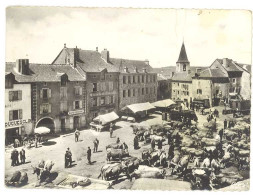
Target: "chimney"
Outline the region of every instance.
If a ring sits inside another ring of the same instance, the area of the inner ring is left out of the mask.
[[[124,67],[124,72],[128,73],[128,67]]]
[[[108,63],[110,60],[109,55],[109,51],[107,49],[103,49],[105,50],[101,51],[101,57]]]
[[[200,73],[202,69],[201,68],[197,68],[196,71],[196,73]]]
[[[19,73],[24,75],[28,75],[30,74],[29,65],[29,59],[17,59],[16,62],[16,68]]]
[[[173,72],[171,73],[172,77],[173,77],[175,73]]]
[[[77,45],[75,49],[74,47],[74,58],[73,65],[75,69],[76,67],[76,63],[79,59],[79,48],[78,50]]]
[[[147,60],[144,61],[146,65],[149,65],[149,60],[145,59]]]
[[[228,67],[228,58],[223,58],[223,65],[226,67]]]
[[[98,52],[98,47],[96,47],[96,52]]]
[[[66,43],[64,43],[64,48],[66,48]]]

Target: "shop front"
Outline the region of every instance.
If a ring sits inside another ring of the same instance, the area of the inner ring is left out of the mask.
[[[31,134],[32,128],[32,120],[30,119],[25,120],[19,119],[21,120],[16,120],[10,121],[5,123],[5,144],[8,145],[13,144],[15,139],[19,139],[17,140],[21,141],[21,137],[25,135],[26,134]]]

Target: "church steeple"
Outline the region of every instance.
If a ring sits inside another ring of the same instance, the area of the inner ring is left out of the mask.
[[[188,73],[190,69],[190,63],[187,56],[185,46],[183,41],[181,48],[181,50],[179,56],[179,57],[176,63],[177,64],[176,68],[176,72],[186,72]]]
[[[181,63],[188,62],[189,63],[187,56],[185,47],[184,42],[182,44],[180,53],[177,63]]]

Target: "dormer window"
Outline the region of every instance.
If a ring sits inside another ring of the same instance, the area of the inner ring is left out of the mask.
[[[66,79],[65,78],[61,78],[61,86],[66,86]]]

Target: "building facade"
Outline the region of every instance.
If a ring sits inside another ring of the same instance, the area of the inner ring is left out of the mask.
[[[29,83],[30,79],[26,72],[23,69],[26,64],[27,64],[28,60],[17,60],[16,64],[12,64],[11,68],[6,68],[5,81],[5,144],[9,144],[13,143],[16,138],[19,139],[23,135],[32,133],[33,127],[32,117],[31,112],[31,84]]]

